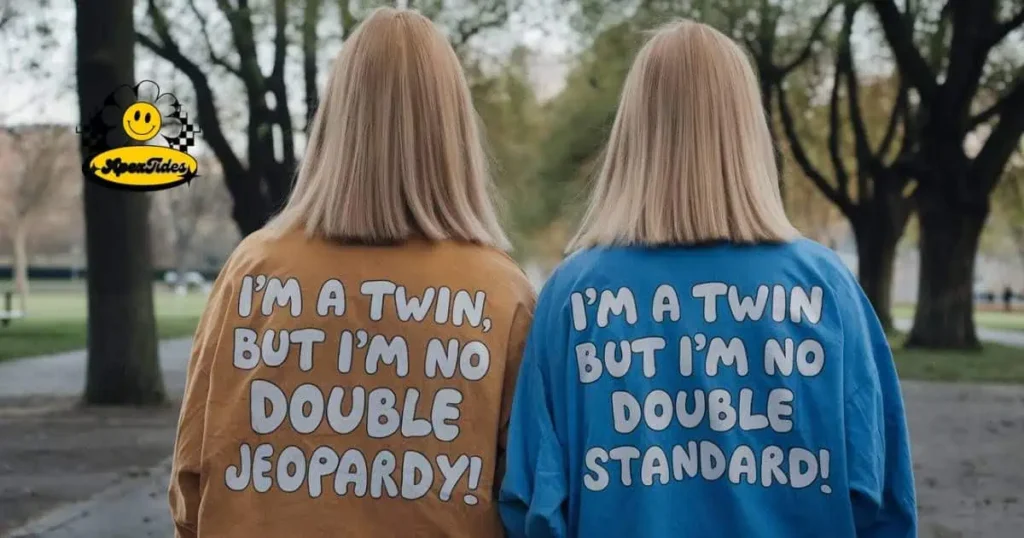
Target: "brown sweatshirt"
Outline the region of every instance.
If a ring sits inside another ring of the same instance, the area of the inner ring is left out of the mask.
[[[500,462],[513,388],[536,297],[529,282],[508,255],[489,248],[451,242],[414,242],[392,247],[342,246],[289,234],[279,238],[262,231],[244,240],[222,270],[196,332],[178,431],[169,496],[177,537],[225,538],[410,537],[490,537],[503,535],[496,504]]]

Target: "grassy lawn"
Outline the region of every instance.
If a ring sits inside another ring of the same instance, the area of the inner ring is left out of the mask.
[[[975,311],[975,321],[977,326],[995,329],[1007,330],[1024,331],[1024,311],[1005,312],[1000,310],[979,310]],[[893,314],[894,318],[912,319],[914,314],[914,309],[913,305],[898,305],[893,308]]]
[[[902,379],[957,382],[1024,383],[1024,349],[990,343],[985,343],[981,352],[952,351],[910,350],[902,348],[903,335],[894,335],[891,339],[896,365]],[[975,311],[975,320],[978,327],[1014,331],[1024,331],[1024,311],[1005,312],[992,307]],[[913,317],[913,305],[900,305],[893,308],[893,317],[909,319]]]
[[[947,351],[937,351],[902,348],[902,336],[896,336],[891,339],[894,357],[900,378],[907,379],[932,381],[965,382],[1024,383],[1024,349],[988,343],[984,344],[983,350],[979,352]]]
[[[33,287],[28,306],[28,317],[12,321],[8,327],[0,327],[0,361],[15,358],[47,354],[83,348],[86,344],[86,299],[84,287],[81,283],[55,283],[45,282]],[[170,338],[192,335],[206,301],[205,294],[194,292],[181,297],[161,287],[156,287],[154,296],[159,338]]]
[[[6,328],[0,328],[0,360],[46,354],[83,348],[86,344],[86,301],[83,284],[68,282],[45,283],[34,286],[29,305],[29,317],[14,321]],[[892,340],[895,360],[901,378],[932,381],[1024,383],[1024,349],[986,343],[982,352],[942,352],[902,349],[902,336],[896,335]],[[157,285],[155,289],[155,301],[159,338],[169,338],[192,335],[207,298],[203,294],[194,292],[180,297]],[[985,311],[976,313],[979,325],[1010,330],[1024,330],[1024,312],[1010,313]],[[913,315],[910,307],[897,307],[895,314],[899,317]]]

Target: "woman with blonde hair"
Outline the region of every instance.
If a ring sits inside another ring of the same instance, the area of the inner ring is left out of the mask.
[[[722,34],[702,24],[682,20],[659,29],[640,51],[627,78],[592,200],[566,259],[548,281],[539,299],[516,390],[500,504],[510,536],[634,537],[916,537],[915,494],[903,404],[889,346],[879,322],[853,276],[833,252],[799,236],[785,216],[778,189],[773,149],[754,74],[742,50]]]
[[[372,13],[343,45],[316,114],[293,193],[282,211],[266,228],[244,239],[221,271],[195,337],[175,447],[169,497],[177,537],[482,537],[502,534],[495,493],[514,381],[534,302],[533,286],[504,251],[509,246],[488,196],[489,179],[476,116],[458,59],[440,30],[416,12],[383,8]]]

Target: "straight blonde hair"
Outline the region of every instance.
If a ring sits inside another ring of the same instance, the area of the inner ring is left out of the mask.
[[[345,42],[331,72],[323,100],[313,119],[308,144],[288,203],[268,227],[281,231],[302,228],[308,236],[372,244],[391,244],[413,238],[433,240],[453,239],[508,249],[510,244],[498,221],[490,196],[491,183],[477,117],[459,60],[444,35],[425,17],[411,10],[381,8],[374,11]]]
[[[775,157],[756,77],[743,51],[726,36],[708,26],[683,19],[659,28],[638,54],[628,74],[592,198],[578,232],[567,248],[568,252],[599,245],[650,245],[693,244],[718,241],[745,243],[785,241],[799,235],[785,215],[779,189]]]

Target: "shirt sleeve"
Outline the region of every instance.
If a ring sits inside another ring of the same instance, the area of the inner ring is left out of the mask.
[[[846,438],[850,492],[858,538],[915,538],[917,534],[916,499],[910,446],[902,393],[890,346],[878,318],[859,285],[850,274],[846,285],[851,295],[840,307],[845,310],[842,317],[844,345]]]
[[[175,538],[193,538],[197,537],[198,515],[201,498],[201,463],[209,382],[209,367],[216,357],[231,305],[232,287],[223,274],[214,285],[194,336],[174,449],[168,497],[175,530]]]
[[[533,312],[535,305],[535,300],[532,296],[528,304],[520,304],[515,312],[509,335],[504,375],[498,444],[498,449],[494,487],[496,498],[499,493],[502,479],[505,468],[505,455],[507,444],[509,424],[515,388],[519,373],[526,342],[533,317]]]
[[[499,509],[509,537],[517,538],[566,537],[566,521],[564,505],[568,493],[565,456],[565,450],[558,438],[555,428],[555,404],[562,395],[553,392],[553,386],[546,372],[550,372],[549,364],[553,361],[564,361],[565,340],[568,336],[567,325],[550,312],[560,310],[548,287],[544,289],[538,302],[536,315],[526,345],[512,406],[506,457],[506,471],[499,497]]]

